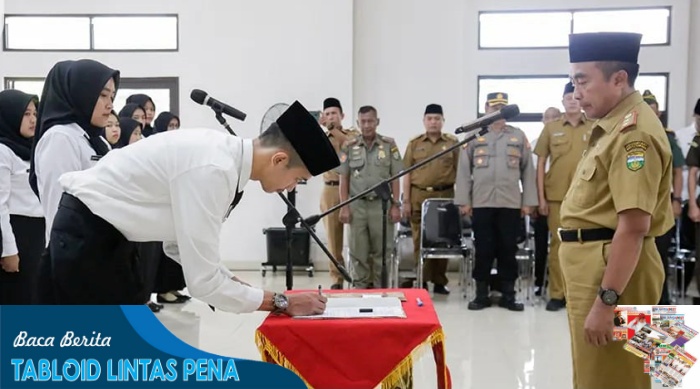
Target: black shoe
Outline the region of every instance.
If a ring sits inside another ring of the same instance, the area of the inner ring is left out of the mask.
[[[433,290],[434,294],[448,295],[451,293],[450,292],[448,288],[446,286],[442,285],[435,284]]]
[[[564,299],[552,299],[547,303],[546,308],[547,309],[545,310],[554,312],[562,309],[565,308],[566,304]]]
[[[331,285],[330,289],[333,290],[341,290],[343,289],[343,285],[341,284],[336,284],[338,283]]]
[[[468,310],[481,310],[491,306],[491,301],[489,295],[489,286],[488,282],[476,282],[476,298],[468,304]]]
[[[507,309],[511,311],[524,311],[524,304],[516,301],[515,284],[512,282],[503,281],[501,284],[502,296],[498,304],[499,306]]]
[[[163,307],[163,306],[150,301],[149,302],[145,304],[150,308],[153,313],[156,313],[160,311]]]

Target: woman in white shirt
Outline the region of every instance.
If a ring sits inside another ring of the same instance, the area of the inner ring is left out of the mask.
[[[28,172],[32,141],[36,125],[36,109],[38,105],[38,97],[15,90],[0,91],[0,218],[2,245],[0,260],[2,267],[0,271],[0,304],[35,304],[35,294],[40,258],[45,246],[44,238],[45,226],[41,205],[29,186]]]
[[[62,174],[91,168],[97,161],[109,151],[108,143],[100,136],[108,121],[113,108],[113,100],[119,85],[120,73],[94,60],[60,61],[51,70],[46,79],[38,112],[38,125],[32,151],[30,173],[30,184],[40,200],[46,220],[46,245],[50,243],[50,233],[63,191],[59,184],[58,179]],[[51,266],[44,254],[41,265],[41,277],[49,271]],[[40,291],[39,299],[50,304],[51,296]],[[40,289],[47,286],[43,281],[38,283]]]

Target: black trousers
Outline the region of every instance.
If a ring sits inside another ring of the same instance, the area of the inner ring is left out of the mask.
[[[139,253],[141,260],[143,278],[145,282],[145,287],[148,294],[153,293],[166,293],[172,291],[178,291],[186,287],[183,271],[181,265],[166,255],[163,250],[163,242],[148,242],[139,244]],[[150,299],[150,296],[145,297]]]
[[[472,216],[473,229],[475,240],[475,256],[474,279],[478,282],[489,282],[494,259],[496,259],[499,278],[500,282],[514,282],[518,276],[518,271],[516,258],[518,233],[521,222],[520,209],[492,208],[474,208]]]
[[[122,234],[106,221],[95,215],[76,197],[63,193],[50,235],[49,245],[42,258],[40,286],[41,304],[89,305],[144,304],[144,290],[137,251],[137,244],[128,241]]]
[[[543,285],[544,281],[545,272],[547,269],[547,262],[549,247],[549,230],[546,216],[539,215],[538,217],[532,219],[532,224],[534,231],[535,259],[535,285],[539,287],[547,287]]]
[[[672,240],[675,234],[675,226],[665,234],[654,239],[664,267],[665,277],[662,293],[659,303],[659,305],[670,305],[670,299],[668,287],[669,269],[668,270],[669,264],[669,250],[672,244]]]
[[[0,268],[0,305],[31,305],[37,302],[36,293],[40,259],[45,246],[45,219],[16,215],[10,215],[10,222],[15,238],[20,260],[18,273],[8,273]]]

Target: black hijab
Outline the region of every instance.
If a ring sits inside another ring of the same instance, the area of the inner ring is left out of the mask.
[[[58,125],[76,123],[88,134],[91,147],[95,150],[96,154],[102,156],[108,152],[109,148],[100,135],[103,129],[92,125],[91,121],[94,108],[105,85],[112,78],[118,91],[120,76],[119,71],[110,68],[99,62],[92,60],[84,59],[75,61],[70,60],[59,62],[52,68],[47,76],[42,93],[40,106],[38,110],[38,124],[32,147],[30,171],[30,184],[34,192],[38,195],[35,171],[35,163],[34,159],[36,146],[45,132],[50,130],[53,126]]]
[[[170,112],[164,111],[166,112],[161,112],[158,116],[154,121],[155,126],[154,133],[158,133],[167,132],[169,124],[172,119],[177,119],[178,123],[180,123],[179,117],[175,115]]]
[[[120,137],[113,147],[114,148],[120,148],[124,147],[128,145],[131,137],[136,128],[141,128],[142,132],[142,124],[135,120],[127,117],[123,117],[119,119],[121,131]]]
[[[135,94],[128,97],[126,101],[127,105],[132,103],[137,104],[144,108],[144,112],[146,112],[145,107],[146,103],[150,101],[153,106],[155,111],[156,106],[154,102],[148,95],[144,94]],[[156,132],[150,124],[146,123],[144,128],[142,130],[144,137],[149,136]]]
[[[26,138],[19,133],[25,112],[30,102],[34,102],[38,107],[38,96],[27,94],[18,90],[5,90],[0,93],[0,143],[5,145],[13,151],[22,160],[29,161],[31,156],[32,138]]]

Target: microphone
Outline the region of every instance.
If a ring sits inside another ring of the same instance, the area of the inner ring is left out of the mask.
[[[216,113],[222,113],[239,120],[244,121],[247,115],[244,113],[236,109],[211,97],[205,92],[201,90],[197,89],[193,89],[190,96],[192,100],[198,104],[202,105],[206,105],[212,108]]]
[[[486,127],[496,121],[504,119],[510,119],[516,117],[520,113],[518,105],[507,105],[498,111],[485,115],[478,119],[470,123],[462,125],[454,131],[455,134],[459,134],[471,131],[479,128]]]

